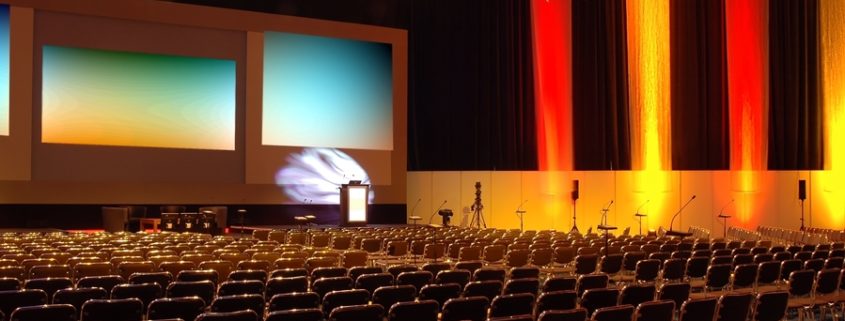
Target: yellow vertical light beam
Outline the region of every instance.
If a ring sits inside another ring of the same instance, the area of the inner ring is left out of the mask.
[[[668,185],[668,172],[671,168],[671,121],[670,106],[671,102],[670,83],[670,0],[630,0],[626,2],[629,85],[629,90],[632,166],[634,171],[639,171],[636,189],[640,191],[637,202],[650,200],[657,210],[649,222],[650,227],[668,224],[668,218],[660,217],[660,213],[665,211],[665,196]]]
[[[820,35],[822,83],[822,101],[825,120],[825,155],[826,172],[822,174],[824,190],[824,196],[831,227],[842,228],[845,223],[845,191],[843,184],[845,177],[845,1],[837,0],[820,0]]]

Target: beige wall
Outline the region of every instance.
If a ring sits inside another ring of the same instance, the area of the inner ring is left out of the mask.
[[[503,228],[519,228],[519,220],[515,212],[520,203],[527,200],[523,207],[527,212],[524,223],[526,229],[545,229],[570,230],[573,207],[570,195],[574,179],[580,180],[580,198],[577,203],[577,224],[581,231],[600,222],[600,210],[611,200],[615,200],[608,213],[608,223],[623,229],[630,226],[634,233],[638,227],[634,214],[638,206],[648,201],[641,212],[649,214],[642,228],[668,227],[673,215],[694,193],[696,197],[673,224],[683,230],[692,225],[708,228],[716,235],[722,235],[722,222],[715,217],[726,203],[725,213],[733,215],[728,224],[754,228],[758,225],[767,225],[798,228],[801,204],[797,196],[797,180],[808,179],[808,198],[805,203],[806,226],[844,229],[845,215],[840,210],[845,199],[836,199],[836,192],[824,183],[825,172],[791,171],[775,171],[748,173],[721,171],[693,171],[656,173],[642,173],[627,171],[521,172],[481,171],[449,172],[409,172],[407,193],[409,216],[416,199],[422,199],[414,214],[422,217],[425,224],[442,200],[449,200],[445,207],[457,213],[452,224],[459,225],[463,219],[469,219],[468,207],[474,203],[474,182],[481,181],[483,214],[488,227]],[[438,223],[440,217],[434,217],[433,222]]]

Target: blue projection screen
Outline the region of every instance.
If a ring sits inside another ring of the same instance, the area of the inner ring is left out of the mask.
[[[9,20],[10,10],[8,5],[0,5],[0,135],[5,136],[9,136],[9,101],[10,55],[9,34],[10,36],[10,24]]]
[[[390,44],[278,32],[265,32],[263,94],[262,145],[338,148],[393,151],[393,97],[392,74],[392,48]]]

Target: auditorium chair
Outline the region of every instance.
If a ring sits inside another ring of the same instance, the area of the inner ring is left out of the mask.
[[[789,293],[785,291],[774,291],[770,292],[762,292],[757,294],[752,310],[751,321],[778,321],[785,318],[788,305]]]
[[[10,316],[10,320],[19,321],[77,321],[77,314],[76,310],[72,305],[66,304],[49,304],[51,305],[28,306],[20,307],[14,310]]]
[[[147,312],[147,320],[178,318],[184,320],[193,320],[204,311],[205,303],[200,297],[178,297],[176,298],[162,298],[154,300],[148,305]]]
[[[438,302],[431,300],[421,300],[417,302],[400,302],[390,306],[387,317],[388,321],[437,321],[438,309]]]
[[[369,300],[369,292],[362,289],[352,289],[350,290],[338,290],[329,292],[324,295],[322,302],[322,309],[324,314],[330,314],[336,308],[343,306],[362,305],[366,305]]]
[[[599,308],[595,310],[592,314],[591,321],[633,321],[634,312],[635,308],[630,305],[619,305],[617,306],[612,306]]]
[[[166,298],[188,297],[195,296],[201,298],[206,305],[210,304],[214,296],[216,288],[214,283],[208,280],[202,280],[198,281],[177,281],[170,283],[166,289]]]
[[[691,288],[690,283],[683,282],[685,283],[665,283],[661,285],[658,289],[657,294],[657,300],[672,300],[675,304],[675,309],[680,309],[682,305],[685,301],[689,299]]]
[[[321,310],[314,308],[310,309],[297,309],[277,311],[268,314],[268,315],[264,321],[320,321],[324,320],[324,316]]]
[[[537,321],[586,321],[588,316],[587,314],[587,310],[583,308],[574,308],[576,309],[562,310],[548,310],[541,313],[538,317]]]
[[[144,314],[149,303],[156,299],[163,297],[163,289],[160,284],[154,283],[133,284],[126,283],[122,284],[119,284],[112,288],[110,299],[117,299],[136,298],[142,301],[144,309]]]
[[[439,321],[459,321],[463,320],[478,321],[484,321],[487,316],[487,310],[489,306],[489,301],[483,297],[462,297],[448,300],[442,307],[441,320]]]
[[[82,306],[81,315],[81,320],[90,321],[139,321],[143,320],[143,316],[144,306],[141,300],[134,298],[126,299],[94,299],[86,301]]]
[[[225,312],[206,312],[199,315],[194,321],[261,321],[259,314],[252,310],[237,310],[239,311]]]
[[[628,284],[623,287],[620,293],[618,300],[619,304],[628,304],[635,307],[642,303],[654,300],[656,292],[656,288],[654,284]]]
[[[217,293],[218,296],[224,296],[248,294],[259,294],[263,296],[265,292],[265,283],[259,280],[230,280],[222,283],[218,286]]]
[[[716,321],[745,321],[749,314],[751,304],[754,298],[753,294],[749,293],[726,293],[721,296],[718,301],[717,316]]]
[[[329,316],[329,320],[338,321],[381,321],[385,311],[383,307],[379,305],[353,305],[349,306],[343,306],[333,309]]]
[[[303,309],[318,308],[320,304],[321,298],[317,293],[311,292],[294,292],[292,293],[282,293],[273,295],[268,302],[268,311],[270,312],[294,309]]]
[[[394,286],[385,286],[377,288],[372,295],[372,303],[381,305],[385,307],[388,307],[399,302],[414,301],[416,297],[417,292],[415,287],[411,285],[398,285]]]
[[[718,302],[720,297],[707,297],[705,298],[691,298],[682,304],[679,315],[679,321],[715,321],[716,312],[719,306]]]
[[[544,312],[550,310],[567,310],[576,308],[578,299],[577,294],[574,290],[565,290],[561,291],[543,292],[536,300],[535,312],[534,314],[538,316]]]
[[[254,311],[263,315],[265,303],[263,295],[259,294],[243,294],[241,295],[219,296],[214,298],[210,305],[210,311],[215,312],[233,312],[248,309]]]

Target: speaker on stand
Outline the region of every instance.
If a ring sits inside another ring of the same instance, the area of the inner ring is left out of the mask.
[[[801,231],[805,231],[805,227],[804,222],[805,221],[804,214],[804,202],[806,199],[807,195],[806,184],[806,180],[802,179],[799,179],[798,184],[798,197],[801,203],[801,216],[800,220],[801,222],[800,229]]]
[[[579,233],[576,220],[577,216],[576,205],[577,207],[577,201],[580,195],[580,187],[579,180],[575,179],[577,180],[573,180],[573,189],[571,193],[571,197],[573,202],[573,226],[569,233]]]

